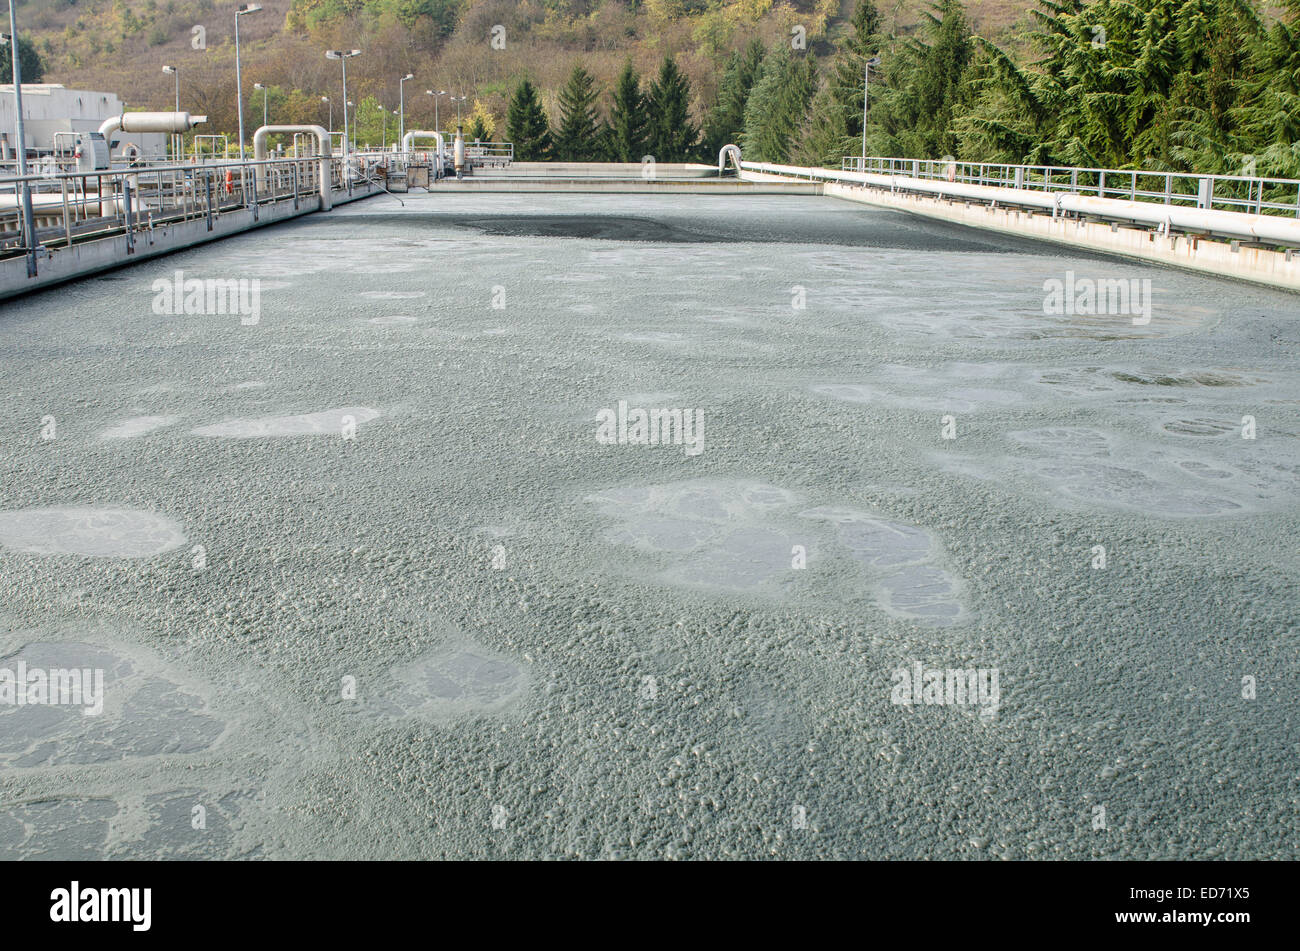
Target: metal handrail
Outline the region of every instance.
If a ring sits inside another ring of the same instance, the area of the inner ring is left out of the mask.
[[[1300,218],[1300,180],[1240,175],[1202,174],[1181,172],[955,161],[951,159],[923,159],[847,156],[842,159],[841,171],[898,176],[981,185],[1068,193],[1172,205],[1183,204],[1207,210],[1218,209],[1257,214],[1283,215]]]
[[[76,240],[125,232],[130,245],[135,234],[161,224],[204,217],[211,221],[222,213],[288,200],[295,202],[320,194],[319,156],[229,162],[190,163],[0,177],[0,195],[13,196],[14,207],[0,209],[0,256],[26,252],[31,248],[68,247]],[[20,200],[25,184],[34,201],[34,243],[24,234]],[[330,162],[330,178],[333,189],[347,189],[343,163],[336,158]]]

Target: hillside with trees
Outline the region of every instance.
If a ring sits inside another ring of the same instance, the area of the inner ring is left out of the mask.
[[[360,48],[347,70],[360,140],[377,146],[396,137],[400,76],[415,74],[405,87],[407,127],[431,128],[435,109],[428,88],[466,97],[459,111],[470,137],[511,139],[522,157],[574,160],[711,159],[725,142],[739,142],[748,158],[837,166],[845,154],[875,154],[996,161],[1300,175],[1300,0],[1266,9],[1249,0],[1055,0],[1013,2],[803,0],[522,0],[266,0],[263,12],[240,19],[246,113],[261,118],[262,82],[273,121],[326,123],[343,124],[339,64],[323,57],[326,48]],[[162,64],[181,68],[182,108],[209,115],[209,132],[235,130],[233,5],[206,0],[28,0],[18,11],[32,70],[43,70],[46,81],[117,91],[135,108],[170,108],[174,87]],[[456,126],[456,105],[441,96],[437,116],[444,131]],[[871,85],[864,136],[863,67],[874,56]]]

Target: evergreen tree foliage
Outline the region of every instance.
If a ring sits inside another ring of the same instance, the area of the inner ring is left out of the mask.
[[[751,90],[761,74],[766,49],[761,40],[754,39],[742,51],[732,52],[718,88],[717,99],[706,120],[705,143],[706,158],[716,155],[725,144],[739,144],[744,128],[744,112]]]
[[[746,106],[742,151],[748,160],[778,163],[789,162],[792,149],[797,143],[807,109],[816,91],[816,61],[809,55],[794,55],[787,45],[781,44],[772,48],[765,58],[760,79],[754,86]]]
[[[645,97],[640,88],[638,77],[629,59],[620,75],[613,94],[608,127],[608,157],[612,162],[640,162],[648,146],[649,121]]]
[[[657,80],[651,86],[648,97],[649,131],[647,135],[649,151],[659,162],[682,162],[696,158],[700,130],[691,123],[689,110],[691,93],[689,80],[678,68],[672,56],[664,58]]]
[[[20,53],[19,62],[23,84],[42,82],[44,77],[44,64],[36,48],[29,39],[20,35],[18,43]],[[0,44],[0,84],[12,84],[12,51],[10,43],[6,41]],[[7,33],[8,24],[6,19],[4,26]]]
[[[959,145],[953,122],[965,111],[970,94],[966,79],[974,48],[968,23],[959,0],[938,0],[927,14],[920,35],[901,44],[882,64],[883,78],[880,99],[874,97],[868,120],[868,153],[938,158],[958,154]]]
[[[800,144],[794,151],[794,159],[801,164],[838,167],[845,155],[859,154],[861,147],[864,90],[868,60],[879,55],[885,38],[881,34],[882,22],[880,14],[872,0],[859,0],[831,65],[828,76],[815,96]],[[881,76],[878,65],[872,68],[874,81],[879,84]]]
[[[507,137],[514,147],[515,160],[532,162],[545,160],[550,154],[550,134],[547,118],[536,89],[526,77],[520,83],[512,97],[507,110]]]
[[[606,142],[602,133],[601,120],[597,110],[599,95],[594,78],[579,64],[574,68],[559,98],[559,122],[553,133],[552,153],[555,160],[563,162],[582,162],[599,161],[605,157]]]

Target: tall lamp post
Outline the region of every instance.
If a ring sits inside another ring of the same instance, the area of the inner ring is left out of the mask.
[[[321,101],[329,105],[329,122],[328,129],[332,136],[333,128],[333,104],[331,98],[326,96],[322,96]],[[332,153],[332,137],[330,148]]]
[[[26,179],[27,169],[21,91],[21,72],[14,0],[10,0],[9,9],[10,31],[6,38],[11,50],[12,76],[15,105],[15,127],[17,167],[19,177]],[[24,242],[27,246],[27,276],[32,277],[37,275],[36,260],[37,242],[34,227],[34,220],[30,190],[30,183],[24,180],[22,184],[22,209]]]
[[[253,87],[257,90],[263,91],[264,95],[264,111],[263,124],[264,126],[268,124],[268,112],[267,101],[269,93],[268,87],[261,83],[255,83]]]
[[[180,100],[179,91],[179,68],[171,65],[164,65],[161,70],[166,74],[172,74],[175,78],[175,111],[179,113],[180,109],[179,104]]]
[[[235,41],[237,84],[239,136],[240,160],[244,160],[244,150],[245,132],[243,112],[242,85],[239,38],[239,21],[240,17],[258,12],[263,8],[259,4],[241,4],[235,13]]]
[[[448,93],[444,90],[435,91],[433,90],[426,90],[426,94],[434,98],[435,104],[435,118],[434,131],[441,132],[439,124],[438,100]]]
[[[170,65],[165,65],[161,68],[164,73],[173,75],[175,79],[175,112],[180,113],[179,80],[179,67]],[[178,162],[183,158],[181,146],[183,142],[183,133],[177,133],[172,136],[173,152],[173,156]]]
[[[404,110],[404,83],[414,78],[413,74],[408,73],[399,80],[399,113],[400,111],[398,140],[404,137],[405,133]]]
[[[461,103],[465,102],[467,97],[463,95],[459,96],[453,96],[449,99],[457,104],[457,126],[460,127],[461,123]]]
[[[879,56],[873,56],[866,60],[864,66],[864,100],[862,142],[862,166],[859,171],[865,171],[866,147],[867,117],[869,89],[869,75],[871,66],[879,67],[881,60]]]
[[[345,103],[344,117],[345,121],[344,141],[347,142],[348,109],[352,109],[352,137],[351,146],[352,150],[356,150],[356,133],[355,110],[355,103],[348,99]]]
[[[341,61],[343,86],[343,97],[345,102],[344,115],[343,145],[344,157],[346,161],[348,150],[348,108],[351,104],[347,99],[346,76],[346,59],[360,55],[360,50],[354,49],[349,51],[341,50],[328,50],[325,54],[328,59],[336,59]]]

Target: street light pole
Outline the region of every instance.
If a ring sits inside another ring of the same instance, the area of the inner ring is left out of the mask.
[[[164,65],[161,70],[165,73],[174,75],[175,79],[175,112],[180,113],[179,80],[179,67],[170,65]],[[179,162],[183,157],[183,133],[177,133],[172,136],[174,158]]]
[[[18,176],[25,179],[27,172],[21,91],[22,82],[14,0],[10,0],[9,8],[10,31],[8,38],[11,51],[12,72],[15,106],[15,129]],[[27,274],[28,278],[37,276],[36,256],[37,242],[34,227],[34,220],[29,182],[23,180],[22,185],[22,207],[24,242],[27,246]]]
[[[244,150],[245,132],[243,112],[242,87],[242,79],[240,59],[239,30],[239,17],[258,12],[263,8],[258,4],[243,4],[235,11],[235,41],[237,84],[240,161],[244,161]]]
[[[340,50],[328,50],[325,54],[328,59],[337,59],[341,61],[342,69],[343,93],[345,104],[344,113],[343,148],[344,158],[346,163],[349,149],[348,142],[348,108],[351,104],[347,98],[346,73],[346,62],[348,58],[359,56],[362,51],[355,49],[350,51]]]
[[[268,124],[268,118],[267,99],[269,95],[268,87],[261,83],[255,83],[253,87],[257,90],[263,91],[264,95],[264,113],[263,124],[264,126]]]
[[[322,96],[320,101],[327,103],[329,106],[329,115],[330,115],[328,132],[329,130],[332,136],[333,128],[333,104],[330,97]],[[330,148],[332,153],[332,137]]]
[[[414,78],[413,74],[407,73],[399,82],[399,109],[400,113],[399,126],[399,141],[404,137],[405,133],[404,110],[404,83]]]
[[[866,148],[867,115],[869,91],[869,73],[871,66],[880,66],[881,60],[879,55],[866,59],[864,66],[864,101],[862,137],[862,166],[860,171],[865,171]]]
[[[438,106],[440,97],[447,95],[446,90],[433,91],[435,90],[426,90],[426,93],[434,98],[435,104],[435,118],[434,131],[441,132],[439,124],[439,115]]]

